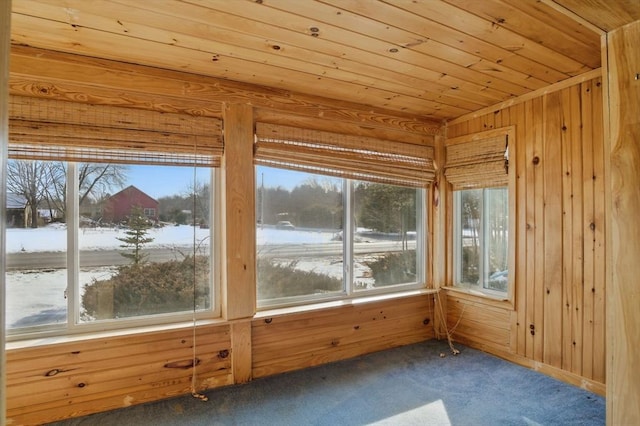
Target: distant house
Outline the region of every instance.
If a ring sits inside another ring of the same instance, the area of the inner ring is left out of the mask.
[[[153,221],[157,221],[159,212],[159,202],[134,186],[129,186],[105,200],[102,212],[102,221],[106,223],[116,223],[126,221],[131,214],[132,209],[136,208],[140,208],[146,217]]]
[[[25,197],[19,194],[11,193],[6,193],[6,213],[7,227],[14,228],[25,228],[29,226],[32,219],[31,212],[31,208]]]

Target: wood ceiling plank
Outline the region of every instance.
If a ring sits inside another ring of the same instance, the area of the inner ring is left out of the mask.
[[[565,32],[582,41],[593,48],[600,49],[600,38],[603,32],[592,24],[583,19],[576,14],[568,13],[569,11],[551,0],[499,0],[502,2],[520,10],[539,21]]]
[[[316,52],[312,49],[304,49],[245,34],[237,30],[218,28],[208,25],[206,18],[212,21],[214,17],[222,21],[228,20],[228,16],[218,17],[205,15],[201,8],[192,11],[191,17],[205,16],[205,20],[198,22],[186,20],[184,10],[190,6],[182,8],[180,14],[175,14],[175,7],[163,14],[150,9],[138,8],[127,5],[115,5],[111,2],[92,1],[90,14],[80,10],[87,2],[68,0],[65,4],[77,12],[68,14],[74,25],[112,32],[138,38],[211,52],[218,55],[250,60],[305,72],[311,67],[316,72],[330,78],[450,105],[471,110],[508,97],[508,92],[487,96],[484,86],[456,81],[432,83],[440,78],[439,74],[433,73],[432,80],[425,79],[425,72],[409,69],[415,76],[405,74],[399,77],[398,73],[404,70],[396,65],[393,71],[345,60]],[[29,12],[24,6],[15,8],[15,12],[34,15],[44,18],[54,17],[64,23],[67,12],[62,12],[58,2],[53,0],[41,0],[37,13]],[[148,8],[162,9],[157,3],[146,3]],[[318,41],[309,37],[304,37],[308,40]],[[467,90],[468,94],[460,95]],[[224,44],[217,40],[225,40]]]
[[[132,98],[139,102],[146,98],[151,110],[155,105],[149,101],[168,97],[191,101],[208,103],[215,109],[225,102],[241,102],[323,119],[350,122],[369,127],[393,128],[405,131],[438,134],[442,123],[422,116],[342,101],[270,88],[181,72],[59,52],[13,45],[11,55],[11,81],[22,81],[24,86],[31,82],[29,89],[33,95],[55,98],[73,99],[79,102],[93,102],[124,105]],[[145,106],[136,104],[140,109]],[[29,92],[19,91],[25,95]]]
[[[231,57],[213,63],[211,53],[139,39],[133,39],[123,35],[108,33],[78,26],[35,18],[15,13],[13,19],[16,30],[13,35],[14,42],[87,55],[104,57],[109,59],[139,63],[164,68],[169,64],[174,64],[173,69],[184,70],[203,75],[211,75],[236,81],[243,81],[271,87],[281,86],[285,74],[287,79],[287,87],[296,92],[314,94],[321,90],[324,96],[401,111],[409,111],[427,116],[445,116],[451,113],[455,114],[466,110],[437,102],[397,94],[392,92],[370,88],[365,85],[346,83],[316,75],[256,62],[251,63]],[[135,52],[135,58],[126,52]]]
[[[488,64],[486,60],[423,36],[420,32],[424,30],[425,20],[403,10],[391,7],[383,3],[336,0],[321,0],[332,7],[324,11],[324,19],[331,20],[334,15],[339,15],[339,21],[342,28],[353,28],[369,37],[376,38],[387,47],[387,51],[379,50],[373,53],[387,57],[391,56],[388,52],[390,48],[400,48],[396,56],[404,56],[416,52],[423,53],[423,57],[415,56],[424,64],[444,74],[458,77],[464,80],[485,84],[489,87],[516,95],[523,93],[519,89],[535,90],[548,84],[549,82],[497,63]],[[311,13],[311,8],[307,2],[307,13]],[[320,7],[314,5],[313,9]]]
[[[453,63],[445,62],[436,58],[404,50],[396,56],[378,48],[369,48],[375,40],[338,28],[332,28],[331,32],[340,34],[329,39],[323,35],[318,37],[311,37],[307,34],[229,14],[228,11],[237,11],[236,3],[192,0],[194,9],[186,5],[177,12],[170,6],[165,12],[191,20],[210,23],[216,19],[215,26],[235,32],[245,32],[254,36],[262,43],[268,42],[280,46],[278,54],[287,54],[316,63],[320,63],[309,56],[309,52],[326,52],[329,56],[321,61],[326,65],[338,69],[362,73],[389,81],[394,81],[456,98],[475,102],[484,103],[489,99],[503,99],[526,92],[534,82],[527,76],[514,78],[515,83],[498,80],[489,87],[485,84],[486,78],[475,71],[475,80],[484,81],[478,85],[471,76],[474,72]],[[277,11],[280,15],[267,14],[268,18],[276,22],[290,23],[295,17],[285,12]],[[141,3],[137,7],[159,10],[157,4]],[[362,42],[348,46],[344,40],[352,41],[357,38]],[[307,20],[305,28],[318,22]],[[361,64],[368,65],[365,72]],[[256,19],[255,14],[251,13],[251,18]],[[226,14],[223,19],[218,16],[222,14]],[[370,51],[361,50],[362,46]],[[538,82],[542,87],[545,82]],[[461,90],[466,92],[461,96]]]
[[[319,36],[326,39],[328,34],[337,39],[335,32],[337,27],[347,33],[339,42],[355,44],[360,38],[375,48],[371,52],[381,61],[396,58],[409,63],[436,71],[445,77],[455,77],[466,81],[484,84],[488,87],[508,93],[519,94],[523,88],[530,89],[542,87],[548,83],[516,71],[505,72],[497,79],[495,74],[489,78],[477,69],[459,64],[460,56],[450,47],[436,41],[427,39],[415,33],[406,30],[407,13],[393,21],[382,11],[377,11],[385,5],[375,3],[376,8],[365,9],[366,16],[360,15],[362,3],[355,4],[339,0],[324,0],[327,5],[322,8],[320,4],[307,2],[296,6],[296,13],[304,13],[324,22],[324,32]],[[467,54],[466,62],[473,63],[480,61],[478,57]],[[271,1],[266,5],[284,7],[284,2]],[[326,30],[326,25],[331,22],[336,24]],[[365,7],[373,2],[364,2]],[[394,47],[397,53],[391,53]],[[452,85],[459,85],[453,80]],[[281,9],[280,13],[288,13]]]
[[[394,4],[410,12],[450,27],[459,29],[463,33],[513,52],[528,59],[542,63],[563,73],[573,76],[589,71],[591,67],[536,43],[519,35],[500,27],[496,27],[493,23],[441,1],[419,0],[395,0]]]
[[[605,31],[608,32],[640,19],[640,2],[636,0],[552,0],[556,3],[578,15]]]
[[[539,9],[528,7],[532,4],[521,0],[516,2],[512,5],[500,0],[484,0],[480,2],[472,0],[444,0],[449,4],[487,20],[497,27],[501,27],[551,49],[588,66],[592,68],[600,67],[600,39],[598,35],[585,29],[577,38],[570,30],[575,26],[570,24],[569,18],[548,8],[548,12],[555,12],[554,16],[542,16],[545,20],[538,19],[535,15]],[[559,27],[555,24],[566,24],[566,26]]]
[[[475,63],[468,58],[463,60],[460,57],[460,52],[464,52],[477,60],[486,61],[492,64],[498,64],[549,83],[553,83],[568,77],[568,75],[551,68],[543,64],[518,55],[512,51],[500,47],[477,38],[471,37],[455,29],[433,21],[401,8],[393,2],[375,2],[356,0],[345,0],[334,3],[345,9],[359,12],[379,21],[391,24],[409,31],[415,35],[407,44],[416,49],[420,40],[429,44],[437,43],[443,46],[450,53],[444,58],[454,63]],[[436,50],[432,46],[430,50]]]
[[[351,3],[339,1],[335,5],[326,5],[322,8],[320,3],[300,2],[291,7],[286,1],[273,0],[262,5],[258,9],[276,8],[268,17],[278,13],[282,22],[297,22],[294,26],[301,31],[310,26],[319,27],[318,37],[327,40],[331,40],[341,44],[356,46],[374,55],[380,63],[395,58],[422,68],[434,69],[440,76],[440,80],[449,81],[450,87],[459,87],[460,83],[451,77],[471,82],[484,84],[489,91],[494,89],[511,94],[522,94],[522,88],[526,91],[544,86],[547,82],[519,72],[505,73],[499,77],[495,74],[488,78],[480,73],[481,69],[466,67],[452,60],[452,48],[436,41],[430,40],[405,30],[406,20],[401,19],[394,24],[366,18],[345,9]],[[480,58],[476,57],[469,62],[479,62]],[[204,0],[188,0],[200,2],[204,4]],[[362,3],[355,6],[355,11]]]

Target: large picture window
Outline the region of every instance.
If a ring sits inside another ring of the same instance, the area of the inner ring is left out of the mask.
[[[126,165],[26,160],[9,160],[8,174],[7,235],[7,324],[10,335],[47,331],[56,333],[83,329],[98,323],[101,328],[127,326],[135,319],[140,323],[173,320],[181,316],[188,320],[194,313],[210,313],[215,302],[211,243],[214,239],[212,198],[213,178],[212,169],[175,166]],[[41,169],[39,175],[51,178],[30,180],[29,175],[19,175],[16,171]],[[31,194],[19,189],[35,185],[38,190]]]
[[[258,123],[256,130],[257,281],[258,307],[280,306],[425,287],[425,212],[426,188],[434,174],[432,147],[284,126]]]
[[[348,179],[270,167],[257,167],[257,289],[259,307],[315,301],[360,294],[387,292],[424,286],[424,252],[423,247],[424,189]]]
[[[90,106],[70,102],[12,96],[10,100],[10,127],[7,169],[6,253],[7,332],[12,339],[93,331],[190,320],[218,315],[216,248],[216,172],[222,153],[221,123],[218,119],[105,106]]]

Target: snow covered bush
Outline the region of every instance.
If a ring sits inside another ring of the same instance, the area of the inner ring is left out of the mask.
[[[92,283],[85,286],[82,298],[83,315],[91,319],[109,319],[186,311],[193,311],[195,305],[196,309],[204,309],[210,305],[209,282],[209,259],[204,256],[186,256],[181,260],[174,260],[158,263],[133,264],[119,267],[117,272],[112,278],[105,280],[93,279]],[[197,285],[194,295],[194,280]]]
[[[286,264],[279,263],[264,259],[258,259],[258,284],[257,291],[259,300],[271,299],[285,297],[310,295],[320,293],[333,292],[342,290],[343,285],[342,280],[323,274],[313,271],[308,271],[296,269],[296,260]]]
[[[375,260],[366,262],[367,266],[371,269],[372,275],[375,281],[375,286],[383,286],[404,283],[415,282],[416,278],[416,250],[407,250],[400,252],[387,254]]]

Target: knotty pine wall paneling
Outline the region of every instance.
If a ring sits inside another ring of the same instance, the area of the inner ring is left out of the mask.
[[[446,137],[453,138],[511,125],[516,129],[517,154],[513,162],[516,174],[516,234],[511,241],[516,245],[515,298],[513,305],[500,305],[481,297],[448,292],[448,323],[450,327],[458,323],[455,338],[535,368],[545,368],[552,374],[603,393],[605,388],[605,230],[605,195],[602,82],[600,77],[563,88],[503,109],[449,125]]]
[[[75,339],[71,342],[18,348],[13,349],[11,343],[7,352],[7,414],[8,424],[21,425],[34,425],[93,413],[190,393],[192,384],[192,374],[196,375],[196,391],[232,384],[234,380],[231,368],[231,350],[230,325],[225,324],[217,326],[213,325],[199,327],[194,338],[192,327],[89,339]],[[195,370],[192,350],[195,344]]]
[[[315,309],[304,312],[271,315],[267,313],[260,314],[252,321],[253,378],[257,378],[327,363],[357,356],[376,351],[427,340],[434,337],[434,294],[424,294],[398,298],[390,301],[374,301],[366,303],[350,303],[333,308]]]

